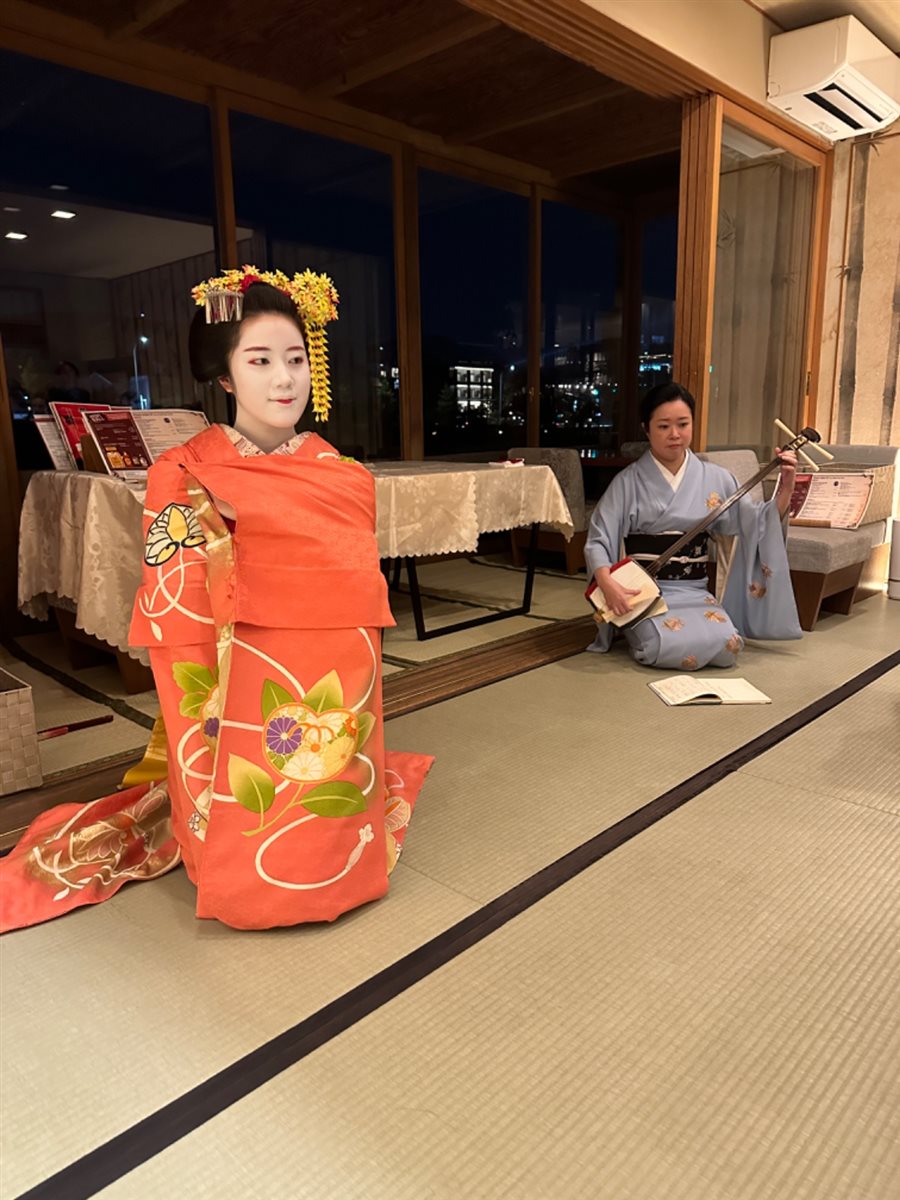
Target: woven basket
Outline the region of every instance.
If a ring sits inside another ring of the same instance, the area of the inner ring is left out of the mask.
[[[43,783],[31,686],[0,668],[0,797],[40,785]]]

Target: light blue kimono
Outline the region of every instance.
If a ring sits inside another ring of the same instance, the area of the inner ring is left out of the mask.
[[[635,659],[644,665],[692,671],[709,665],[732,667],[746,637],[782,640],[802,637],[789,574],[782,519],[773,500],[761,504],[745,496],[714,523],[709,533],[738,537],[722,604],[717,603],[705,579],[678,579],[658,581],[669,611],[643,620],[623,630]],[[589,575],[620,560],[625,537],[636,533],[656,535],[685,532],[739,487],[731,472],[689,454],[681,485],[674,492],[649,452],[616,476],[594,511],[586,541],[585,554]],[[603,623],[590,649],[604,653],[610,646],[615,627]]]

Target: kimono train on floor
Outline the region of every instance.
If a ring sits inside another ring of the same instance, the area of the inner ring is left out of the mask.
[[[738,538],[721,604],[709,590],[706,534],[668,563],[657,580],[669,611],[636,623],[623,631],[635,659],[643,665],[689,671],[708,666],[732,667],[746,637],[781,640],[802,637],[789,574],[782,519],[773,500],[760,504],[745,496],[711,526],[711,534]],[[594,512],[584,551],[589,572],[616,564],[626,553],[639,561],[653,559],[739,487],[728,470],[702,460],[688,451],[684,474],[675,491],[650,452],[616,476]],[[609,650],[614,630],[604,623],[590,649],[601,652]]]
[[[182,861],[197,890],[197,914],[240,928],[261,928],[327,920],[384,894],[430,757],[384,753],[380,669],[381,628],[393,623],[375,541],[374,483],[366,468],[339,455],[316,434],[300,434],[275,453],[263,455],[231,430],[216,425],[165,456],[151,469],[144,514],[145,544],[144,577],[134,608],[130,642],[148,647],[164,720],[169,767],[156,770],[157,780],[82,806],[73,804],[41,815],[3,864],[2,929],[22,927],[106,898],[128,880],[154,877]],[[151,776],[162,734],[156,730],[143,768]],[[223,500],[237,516],[226,523],[215,505]]]

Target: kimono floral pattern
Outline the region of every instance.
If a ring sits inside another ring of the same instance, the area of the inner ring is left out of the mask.
[[[692,578],[693,568],[684,576],[658,579],[667,610],[631,624],[622,632],[635,659],[646,666],[690,671],[704,666],[732,667],[745,637],[783,639],[801,637],[787,566],[783,524],[774,501],[758,503],[745,496],[712,523],[710,537],[733,539],[728,553],[719,557],[720,564],[727,563],[721,598],[714,596],[706,578]],[[623,545],[632,537],[661,538],[690,530],[738,487],[728,470],[689,453],[680,485],[673,490],[649,452],[615,477],[593,512],[585,547],[585,555],[590,574],[620,561]],[[592,650],[605,653],[614,644],[612,627],[600,623]]]
[[[42,813],[2,863],[0,929],[20,928],[108,898],[127,880],[153,878],[182,861],[197,892],[197,915],[247,930],[328,920],[385,894],[417,794],[432,759],[384,750],[378,632],[391,618],[374,535],[374,486],[368,473],[344,463],[316,434],[298,438],[290,454],[253,455],[215,425],[153,465],[145,505],[144,573],[132,617],[130,644],[148,647],[162,710],[133,787],[85,805]],[[294,600],[307,578],[280,577],[279,568],[299,552],[322,575],[322,593]],[[216,507],[216,495],[227,496],[245,540],[240,544]],[[236,551],[240,545],[256,553],[252,570]],[[341,590],[343,576],[357,586]]]

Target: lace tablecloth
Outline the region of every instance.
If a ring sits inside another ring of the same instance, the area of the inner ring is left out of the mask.
[[[377,539],[382,557],[417,557],[446,553],[475,552],[480,533],[502,531],[538,523],[553,525],[569,539],[573,531],[572,518],[556,477],[548,466],[493,467],[489,464],[436,462],[412,463],[395,462],[369,465],[376,481]]]
[[[85,472],[45,471],[32,475],[21,511],[18,596],[20,610],[37,619],[46,619],[49,603],[75,611],[77,627],[146,664],[147,653],[130,648],[127,639],[132,606],[141,575],[141,520],[143,493],[111,477]],[[571,518],[556,477],[546,465],[495,469],[486,464],[421,463],[384,463],[369,467],[375,477],[378,545],[382,557],[411,557],[476,550],[479,533],[505,530],[537,522],[551,524],[571,537]]]
[[[141,576],[142,496],[117,479],[98,474],[69,471],[38,471],[30,480],[21,511],[19,556],[18,601],[21,610],[36,619],[46,619],[49,603],[74,611],[78,627],[148,666],[146,653],[128,647],[128,631],[132,607]]]

